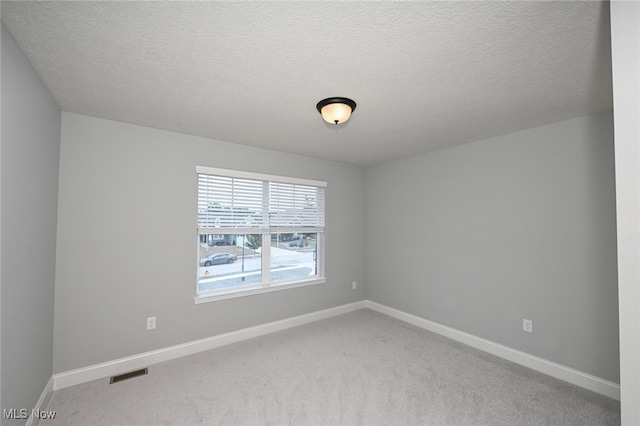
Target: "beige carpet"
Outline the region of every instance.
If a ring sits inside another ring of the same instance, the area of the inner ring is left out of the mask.
[[[40,425],[399,425],[620,425],[619,402],[555,379],[372,311],[361,310],[351,313],[164,363],[149,366],[149,375],[110,385],[107,378],[54,392],[46,408],[57,412],[55,420],[41,420]]]

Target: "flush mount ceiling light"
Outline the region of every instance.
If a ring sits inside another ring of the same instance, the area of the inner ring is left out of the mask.
[[[318,102],[317,109],[321,114],[325,121],[331,124],[341,124],[349,120],[351,113],[356,109],[356,103],[350,99],[342,97],[331,97]]]

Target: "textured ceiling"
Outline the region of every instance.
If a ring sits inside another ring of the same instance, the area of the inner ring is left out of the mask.
[[[525,1],[433,2],[308,2],[93,2],[61,2],[1,1],[2,20],[30,60],[62,110],[276,150],[365,165],[396,159],[612,108],[609,12],[608,2],[535,2]],[[347,96],[359,104],[348,124],[337,127],[324,123],[314,106],[319,100],[332,96]]]

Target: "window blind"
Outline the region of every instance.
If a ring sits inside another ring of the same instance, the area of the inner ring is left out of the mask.
[[[265,192],[268,188],[265,182],[257,180],[220,176],[204,174],[198,174],[198,229],[211,231],[211,227],[221,231],[226,229],[244,233],[249,232],[261,232],[269,225],[265,219],[268,214],[268,210],[265,200]]]
[[[279,232],[294,228],[312,228],[319,231],[324,230],[324,188],[305,185],[276,182],[269,182],[269,215],[270,221],[269,226],[272,228],[278,228]]]
[[[215,229],[216,233],[257,233],[274,231],[279,232],[294,232],[303,228],[309,232],[324,232],[325,197],[324,186],[308,185],[300,183],[281,182],[273,179],[263,180],[204,173],[198,173],[198,233],[211,233]]]

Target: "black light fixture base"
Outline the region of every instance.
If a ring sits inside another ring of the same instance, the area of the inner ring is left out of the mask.
[[[348,98],[342,97],[332,97],[321,100],[317,105],[317,110],[321,113],[322,108],[330,104],[339,103],[345,104],[350,107],[352,112],[356,109],[356,102]]]

